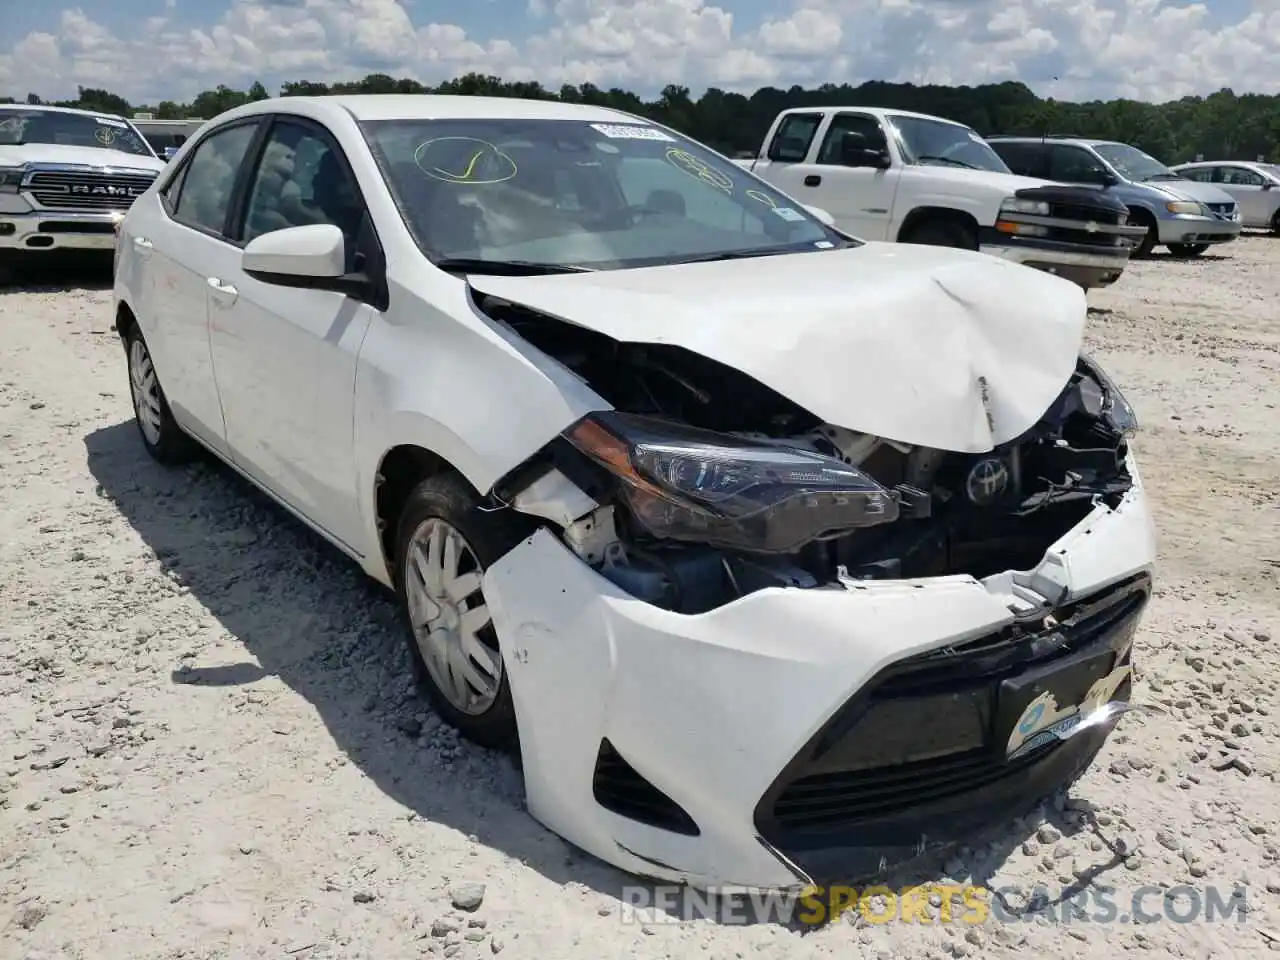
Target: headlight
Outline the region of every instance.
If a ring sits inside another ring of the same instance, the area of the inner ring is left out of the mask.
[[[1014,197],[1008,197],[1001,203],[1000,213],[1020,213],[1045,216],[1050,215],[1050,206],[1047,202],[1021,199]]]
[[[636,521],[653,536],[761,553],[791,553],[813,540],[831,538],[855,529],[895,521],[899,513],[898,502],[887,490],[857,469],[841,461],[797,448],[752,442],[659,419],[611,411],[590,415],[565,433],[570,443],[617,478],[620,492]]]
[[[1199,202],[1189,201],[1171,201],[1166,204],[1166,209],[1172,214],[1203,216],[1207,215],[1205,208]]]
[[[0,192],[13,193],[17,193],[25,171],[25,167],[0,167]]]
[[[1102,418],[1123,436],[1131,437],[1139,430],[1139,424],[1135,412],[1114,382],[1091,357],[1082,354],[1081,359],[1092,377],[1103,390],[1103,399]]]

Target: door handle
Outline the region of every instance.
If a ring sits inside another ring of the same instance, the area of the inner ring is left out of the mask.
[[[147,238],[138,236],[134,236],[132,240],[133,245],[137,250],[150,252],[153,248],[153,243]]]
[[[803,185],[809,187],[814,187],[820,185],[821,181],[821,176],[812,174],[806,176],[803,181]]]
[[[229,303],[234,302],[238,297],[238,291],[233,285],[226,283],[215,277],[209,277],[206,282],[214,296],[219,299]]]

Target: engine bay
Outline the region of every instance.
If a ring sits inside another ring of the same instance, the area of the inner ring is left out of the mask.
[[[742,372],[678,346],[625,343],[510,303],[490,300],[480,304],[485,312],[578,376],[618,411],[669,421],[767,446],[811,452],[853,467],[889,491],[897,510],[894,521],[812,540],[787,554],[750,551],[654,537],[615,491],[612,479],[591,468],[567,443],[556,443],[507,480],[500,503],[549,470],[559,470],[599,505],[592,514],[564,527],[564,539],[581,557],[630,594],[659,606],[687,613],[706,611],[766,586],[820,587],[842,580],[915,578],[964,573],[978,578],[1037,565],[1048,547],[1083,519],[1100,502],[1114,507],[1133,484],[1126,468],[1127,446],[1124,428],[1109,412],[1110,381],[1083,355],[1069,382],[1038,422],[1017,439],[976,456],[920,447],[829,425]]]

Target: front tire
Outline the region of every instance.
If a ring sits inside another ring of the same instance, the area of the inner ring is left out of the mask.
[[[190,461],[196,452],[195,442],[176,423],[160,383],[148,349],[142,336],[136,325],[131,325],[124,336],[135,421],[144,446],[151,457],[164,465],[176,465]]]
[[[1148,213],[1140,209],[1130,208],[1127,222],[1131,225],[1142,226],[1146,227],[1146,233],[1131,253],[1131,259],[1144,259],[1150,256],[1158,240],[1158,227],[1154,218]]]
[[[1184,259],[1189,259],[1203,254],[1208,248],[1209,244],[1170,244],[1169,249],[1171,253],[1175,258]]]
[[[483,572],[532,531],[533,526],[509,510],[482,511],[480,498],[460,476],[450,473],[429,477],[414,488],[397,524],[395,579],[406,627],[410,657],[418,684],[441,717],[471,741],[491,748],[512,752],[519,749],[515,710],[497,636],[482,589]]]

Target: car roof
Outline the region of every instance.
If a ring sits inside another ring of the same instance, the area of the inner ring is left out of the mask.
[[[587,122],[648,122],[643,118],[606,107],[549,100],[426,94],[358,94],[270,98],[242,106],[233,111],[238,117],[273,112],[293,106],[305,106],[305,112],[331,116],[338,112],[346,113],[358,121],[397,120],[490,119],[577,120]]]
[[[5,103],[0,105],[0,110],[16,110],[50,112],[95,117],[103,117],[111,119],[125,120],[126,118],[121,115],[105,111],[90,110],[42,104]]]
[[[1044,137],[1028,135],[993,135],[987,138],[990,141],[1033,143],[1063,143],[1089,146],[1112,145],[1122,146],[1127,145],[1117,141],[1112,141],[1083,137],[1072,137],[1057,135],[1049,135]]]
[[[858,112],[868,114],[882,118],[888,116],[905,117],[933,121],[970,129],[967,125],[961,122],[934,115],[899,109],[853,105],[844,106],[798,107],[785,109],[782,114]]]
[[[1256,167],[1260,165],[1267,166],[1266,162],[1236,160],[1220,160],[1218,161],[1192,161],[1171,165],[1171,169],[1199,167],[1230,166]]]

